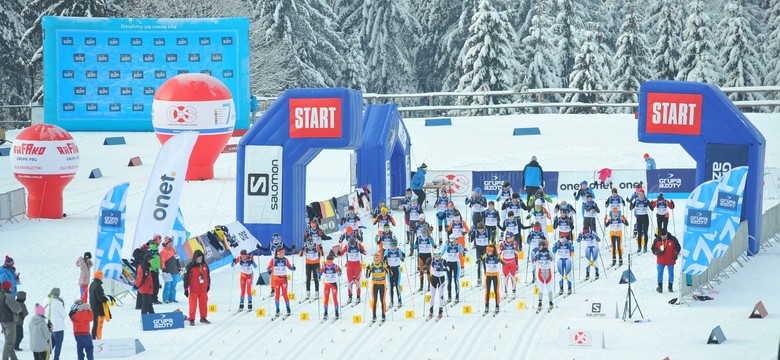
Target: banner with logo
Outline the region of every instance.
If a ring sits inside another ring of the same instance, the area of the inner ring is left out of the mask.
[[[514,171],[474,171],[472,188],[481,187],[483,195],[491,198],[497,195],[500,190],[502,189],[504,181],[509,181],[514,192],[520,192],[520,185],[522,182],[522,172],[518,170]]]
[[[122,339],[107,339],[93,340],[94,348],[94,357],[99,359],[104,358],[111,358],[130,357],[146,350],[145,349],[138,339],[130,338],[124,338]]]
[[[178,212],[176,217],[172,228],[170,232],[168,232],[167,236],[171,237],[173,242],[173,246],[177,246],[181,244],[185,241],[190,237],[190,232],[186,230],[182,213],[181,208],[178,208]]]
[[[233,256],[234,257],[239,257],[241,250],[245,250],[249,252],[256,250],[256,246],[259,242],[240,222],[236,221],[224,226],[229,230],[224,234],[229,245],[229,249]]]
[[[142,314],[142,323],[143,331],[147,331],[168,330],[182,328],[184,327],[184,320],[183,313],[179,311],[166,313]]]
[[[246,145],[245,150],[245,168],[244,172],[246,177],[244,184],[244,223],[282,224],[282,188],[283,180],[282,176],[283,146]]]
[[[665,193],[663,194],[680,193],[690,193],[695,188],[696,174],[696,169],[660,169],[656,170],[647,170],[647,187],[646,192],[650,194]]]
[[[681,253],[683,258],[682,269],[683,274],[699,275],[707,269],[713,257],[713,249],[716,243],[717,230],[713,226],[713,213],[716,202],[716,194],[719,182],[715,180],[710,180],[698,186],[690,195],[686,204],[684,233]]]
[[[342,98],[293,98],[289,100],[289,112],[290,116],[289,131],[289,138],[342,138]]]
[[[136,248],[152,238],[154,234],[167,234],[172,230],[176,215],[173,209],[178,209],[188,165],[189,158],[198,136],[196,132],[183,132],[173,136],[163,144],[158,154],[153,167],[142,203],[134,237],[133,247]]]
[[[132,286],[132,282],[124,275],[121,254],[124,241],[126,215],[126,197],[129,183],[123,183],[112,188],[105,196],[101,202],[98,217],[97,241],[95,255],[95,270],[103,271],[105,279],[113,279],[122,284]]]
[[[696,135],[701,135],[702,109],[703,94],[692,94],[649,92],[647,96],[646,133],[665,134]]]
[[[433,185],[441,187],[443,184],[447,187],[449,195],[457,207],[460,207],[464,203],[465,199],[471,195],[473,180],[473,171],[459,171],[428,171],[426,174],[426,186]]]
[[[730,245],[737,231],[741,220],[743,201],[743,195],[747,178],[748,166],[736,167],[721,177],[717,190],[717,201],[715,207],[715,211],[716,215],[713,220],[713,228],[719,231],[716,238],[716,244],[713,248],[713,258],[719,258],[723,256]]]
[[[718,180],[726,173],[734,168],[748,165],[748,145],[718,144],[707,144],[706,148],[705,163],[706,168],[705,177],[706,180]]]

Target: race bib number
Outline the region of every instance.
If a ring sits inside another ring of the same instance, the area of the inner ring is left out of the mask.
[[[323,276],[324,281],[328,283],[335,283],[337,282],[338,274],[334,273],[324,273]]]
[[[502,257],[506,259],[512,259],[516,257],[515,251],[513,250],[502,250]]]
[[[398,257],[388,257],[388,262],[389,266],[394,267],[400,266],[401,262],[400,258]]]
[[[431,244],[425,243],[420,243],[419,246],[419,253],[431,253],[432,248]]]
[[[557,255],[559,259],[562,258],[568,258],[570,257],[570,253],[568,249],[558,249],[557,251]]]
[[[496,263],[492,264],[486,264],[486,272],[495,273],[499,271],[500,269],[500,265],[499,263]]]
[[[319,258],[319,254],[315,252],[307,252],[306,257],[309,260],[318,260]]]
[[[483,246],[487,246],[488,244],[488,238],[486,237],[476,237],[475,239],[476,245]]]
[[[350,252],[346,255],[348,255],[348,261],[360,261],[360,253],[358,252]]]
[[[273,275],[278,276],[285,276],[287,273],[287,267],[285,266],[274,266],[273,269]]]
[[[447,255],[447,260],[450,262],[454,262],[458,261],[458,253],[456,252],[448,252]]]
[[[485,225],[488,226],[496,226],[497,224],[497,218],[486,218],[485,221]]]

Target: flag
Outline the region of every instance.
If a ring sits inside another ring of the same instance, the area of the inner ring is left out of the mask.
[[[124,183],[114,187],[109,191],[101,202],[98,217],[97,241],[95,255],[95,269],[103,272],[106,279],[113,279],[123,284],[132,286],[132,283],[124,276],[121,255],[124,240],[125,230],[126,196],[129,183]]]
[[[190,156],[198,136],[196,132],[183,132],[173,136],[164,143],[159,152],[155,161],[141,206],[135,233],[133,246],[136,248],[151,239],[156,234],[167,234],[172,230],[176,216],[173,211],[178,208]]]
[[[713,257],[713,249],[716,243],[717,232],[713,226],[713,212],[715,208],[716,199],[715,195],[719,184],[718,180],[711,180],[697,186],[687,200],[685,212],[685,221],[682,250],[683,265],[682,270],[683,274],[699,275],[707,269]]]
[[[186,241],[190,236],[190,232],[186,230],[184,223],[183,216],[180,206],[178,209],[178,213],[176,217],[172,228],[167,235],[172,238],[173,246],[175,247],[180,245]]]
[[[259,241],[238,221],[225,225],[228,231],[223,233],[228,243],[230,252],[232,253],[233,257],[239,257],[241,250],[245,250],[249,253],[256,249],[256,246],[259,245]]]
[[[740,223],[743,203],[743,195],[747,178],[748,166],[734,168],[722,176],[719,180],[719,184],[717,188],[717,200],[715,206],[715,215],[713,219],[713,228],[717,230],[718,234],[716,238],[716,243],[713,249],[713,258],[719,258],[723,256],[730,245],[736,233]]]

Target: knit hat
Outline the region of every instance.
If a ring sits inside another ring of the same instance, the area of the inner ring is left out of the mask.
[[[35,316],[36,315],[43,316],[45,313],[45,308],[39,304],[36,303],[34,307]]]
[[[83,257],[86,261],[86,259],[91,259],[92,257],[91,253],[89,252],[85,252],[83,256]]]
[[[2,289],[5,290],[10,291],[12,287],[12,286],[11,282],[6,280],[7,281],[3,281],[1,287],[2,285]]]
[[[171,237],[166,237],[163,242],[163,244],[164,246],[168,244],[173,242],[173,241]]]
[[[102,280],[104,275],[102,271],[100,270],[96,270],[94,273],[94,278],[97,279]]]
[[[16,300],[20,302],[24,302],[26,299],[27,295],[25,291],[18,291],[16,296]]]
[[[52,297],[59,297],[61,292],[60,293],[60,289],[56,287],[55,287],[51,289],[49,296]]]
[[[532,155],[531,161],[537,161],[537,159],[535,155],[533,157]]]
[[[13,266],[14,264],[14,259],[9,256],[7,256],[5,257],[4,266]]]
[[[645,158],[643,159],[648,159],[649,158],[649,154],[648,153],[644,153],[643,157]]]

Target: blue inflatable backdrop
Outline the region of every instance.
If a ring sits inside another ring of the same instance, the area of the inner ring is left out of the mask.
[[[697,185],[709,180],[716,179],[733,168],[740,166],[750,166],[744,195],[743,218],[748,221],[749,242],[748,253],[752,255],[758,253],[761,227],[763,179],[766,141],[763,136],[734,105],[719,88],[710,84],[668,81],[647,81],[640,86],[638,137],[640,142],[680,144],[697,163],[696,180]]]
[[[360,92],[342,88],[327,89],[296,89],[285,91],[241,139],[237,151],[236,216],[262,244],[267,245],[274,233],[280,233],[283,242],[289,246],[296,245],[296,250],[301,248],[306,219],[306,166],[324,149],[338,149],[353,150],[361,145],[363,133],[363,122],[361,118],[362,96]]]
[[[408,132],[395,104],[385,104],[383,105],[368,105],[365,111],[363,119],[364,133],[362,145],[357,151],[357,165],[358,185],[365,185],[370,184],[372,188],[371,199],[373,204],[377,204],[381,201],[396,196],[404,196],[406,187],[408,188],[411,162],[410,155],[411,140]]]

